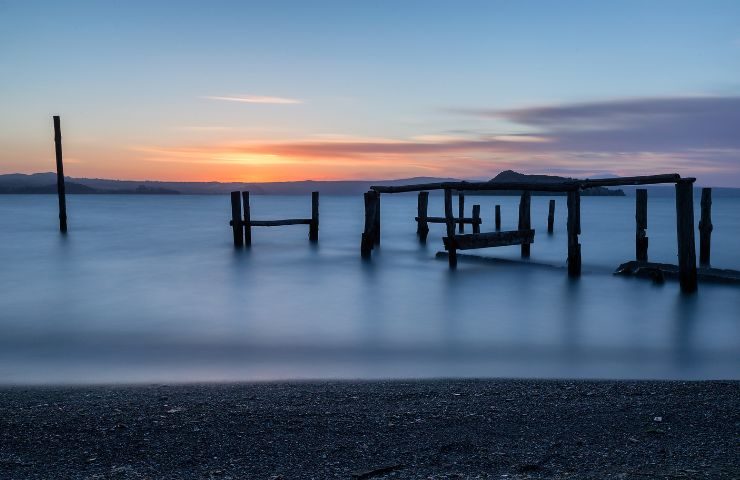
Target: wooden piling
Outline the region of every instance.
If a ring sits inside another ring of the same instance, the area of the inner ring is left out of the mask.
[[[458,208],[459,218],[464,218],[464,210],[465,212],[464,205],[465,197],[463,193],[458,193]],[[464,224],[460,223],[458,227],[459,233],[463,233],[464,231]]]
[[[309,240],[312,242],[317,242],[319,237],[319,192],[312,192],[312,209],[311,222],[309,226]]]
[[[531,191],[523,191],[521,195],[519,207],[519,211],[518,230],[531,230],[531,217],[530,213],[531,199]],[[527,259],[530,255],[530,243],[523,243],[521,246],[521,256]]]
[[[429,192],[423,191],[419,192],[418,199],[417,214],[418,218],[417,223],[417,233],[421,244],[425,244],[430,229],[426,220],[428,213],[428,204]]]
[[[446,220],[446,229],[448,240],[448,256],[450,268],[456,268],[457,264],[457,260],[455,236],[455,227],[452,202],[452,191],[449,189],[444,189],[445,218]]]
[[[500,205],[495,205],[495,230],[500,232],[501,228],[501,212]]]
[[[374,236],[373,240],[375,246],[380,244],[381,228],[381,214],[380,193],[376,192],[375,197],[375,209],[374,232]]]
[[[554,229],[554,220],[555,204],[555,200],[550,198],[549,203],[548,215],[547,228],[548,234],[552,234]]]
[[[57,177],[57,185],[59,212],[59,220],[60,230],[63,234],[67,232],[66,197],[65,189],[63,165],[62,144],[60,121],[60,116],[53,116],[54,134]]]
[[[636,259],[637,261],[646,262],[648,261],[648,245],[649,241],[646,234],[647,224],[647,200],[648,198],[646,189],[636,189]]]
[[[231,193],[231,201],[232,219],[231,223],[233,232],[234,247],[242,247],[244,238],[242,228],[241,215],[240,194],[237,190]]]
[[[375,221],[375,212],[377,205],[376,197],[378,194],[374,191],[370,190],[364,194],[365,214],[365,218],[364,231],[361,240],[361,254],[362,258],[369,259],[375,242],[375,234],[374,229],[376,224]]]
[[[578,190],[568,191],[567,202],[568,213],[567,222],[568,250],[568,256],[567,260],[568,268],[568,274],[573,277],[581,276],[581,247],[579,243],[578,236],[581,232],[580,221],[580,193]]]
[[[712,188],[702,188],[701,201],[701,215],[698,228],[700,232],[700,259],[699,261],[701,266],[710,266],[711,240],[711,236],[713,228],[711,217],[711,213],[712,197],[711,198]]]
[[[473,233],[475,234],[479,234],[480,232],[480,205],[473,205],[472,213],[472,217],[474,221],[472,225]],[[462,221],[461,224],[462,226]]]
[[[697,275],[694,230],[693,191],[693,179],[681,179],[676,184],[676,198],[677,232],[679,279],[682,292],[687,293],[693,292],[697,290]]]
[[[252,225],[251,216],[251,209],[250,204],[249,191],[243,191],[242,194],[243,216],[243,225],[245,244],[247,247],[251,246],[252,241],[251,232]]]

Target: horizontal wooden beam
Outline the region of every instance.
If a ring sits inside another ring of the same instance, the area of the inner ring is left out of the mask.
[[[499,232],[492,232],[477,234],[455,235],[454,240],[456,249],[463,250],[504,246],[530,244],[534,242],[534,237],[535,231],[531,229],[527,230],[519,230]],[[443,237],[443,241],[446,249],[448,248],[449,241],[448,237]]]
[[[453,218],[453,223],[460,224],[481,224],[482,220],[479,218],[466,217],[462,218]],[[421,221],[425,221],[428,223],[446,223],[445,217],[418,217],[414,217],[417,222]]]
[[[250,220],[249,223],[250,226],[257,227],[261,226],[264,227],[276,226],[293,225],[309,225],[312,223],[312,219],[286,219],[282,220]],[[234,221],[230,221],[230,225],[232,225]]]
[[[603,179],[588,179],[579,181],[582,189],[588,188],[599,187],[618,186],[655,184],[668,183],[677,183],[681,178],[679,174],[662,174],[660,175],[624,177],[619,177]]]

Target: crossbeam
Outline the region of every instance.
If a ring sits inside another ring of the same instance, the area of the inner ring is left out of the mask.
[[[461,218],[457,217],[453,219],[453,223],[460,224],[469,224],[474,225],[482,223],[482,219],[473,217],[465,217]],[[445,217],[419,217],[415,217],[415,221],[419,222],[436,223],[446,223]]]
[[[534,242],[535,231],[531,229],[527,230],[519,230],[499,232],[490,232],[477,234],[455,235],[454,238],[455,248],[461,250],[517,245],[530,244]],[[449,250],[449,237],[443,237],[443,241],[445,249]]]

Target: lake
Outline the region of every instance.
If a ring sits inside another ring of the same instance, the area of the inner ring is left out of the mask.
[[[319,244],[309,244],[307,226],[254,228],[252,249],[235,250],[231,241],[229,196],[68,195],[69,235],[58,234],[56,196],[0,195],[0,383],[178,382],[345,378],[524,377],[698,379],[740,379],[740,286],[700,284],[698,295],[682,295],[675,280],[658,285],[647,280],[612,276],[615,267],[634,257],[634,197],[582,197],[582,278],[571,281],[566,274],[565,197],[557,197],[554,235],[546,234],[547,197],[532,197],[532,226],[537,231],[529,264],[461,260],[456,272],[434,254],[442,249],[443,225],[432,225],[427,245],[419,245],[415,232],[416,195],[383,195],[382,244],[369,263],[360,260],[359,246],[363,223],[362,196],[322,196]],[[740,198],[714,198],[712,262],[716,267],[740,269]],[[672,198],[649,198],[650,261],[676,263],[675,205]],[[310,217],[310,196],[251,196],[252,219]],[[492,229],[494,204],[501,204],[504,230],[516,228],[518,197],[466,197],[466,207],[481,203],[484,232]],[[519,246],[473,251],[475,255],[519,260]],[[443,215],[442,195],[430,196],[430,215]]]

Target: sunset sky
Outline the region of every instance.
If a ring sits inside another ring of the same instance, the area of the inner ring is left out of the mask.
[[[386,179],[419,176],[447,176],[471,179],[489,178],[504,169],[575,176],[624,175],[676,172],[698,178],[701,185],[740,187],[740,2],[736,1],[551,1],[341,1],[179,2],[127,1],[53,2],[0,0],[0,173],[53,171],[52,114],[62,116],[66,174],[79,177],[208,181],[272,181],[314,179]]]

